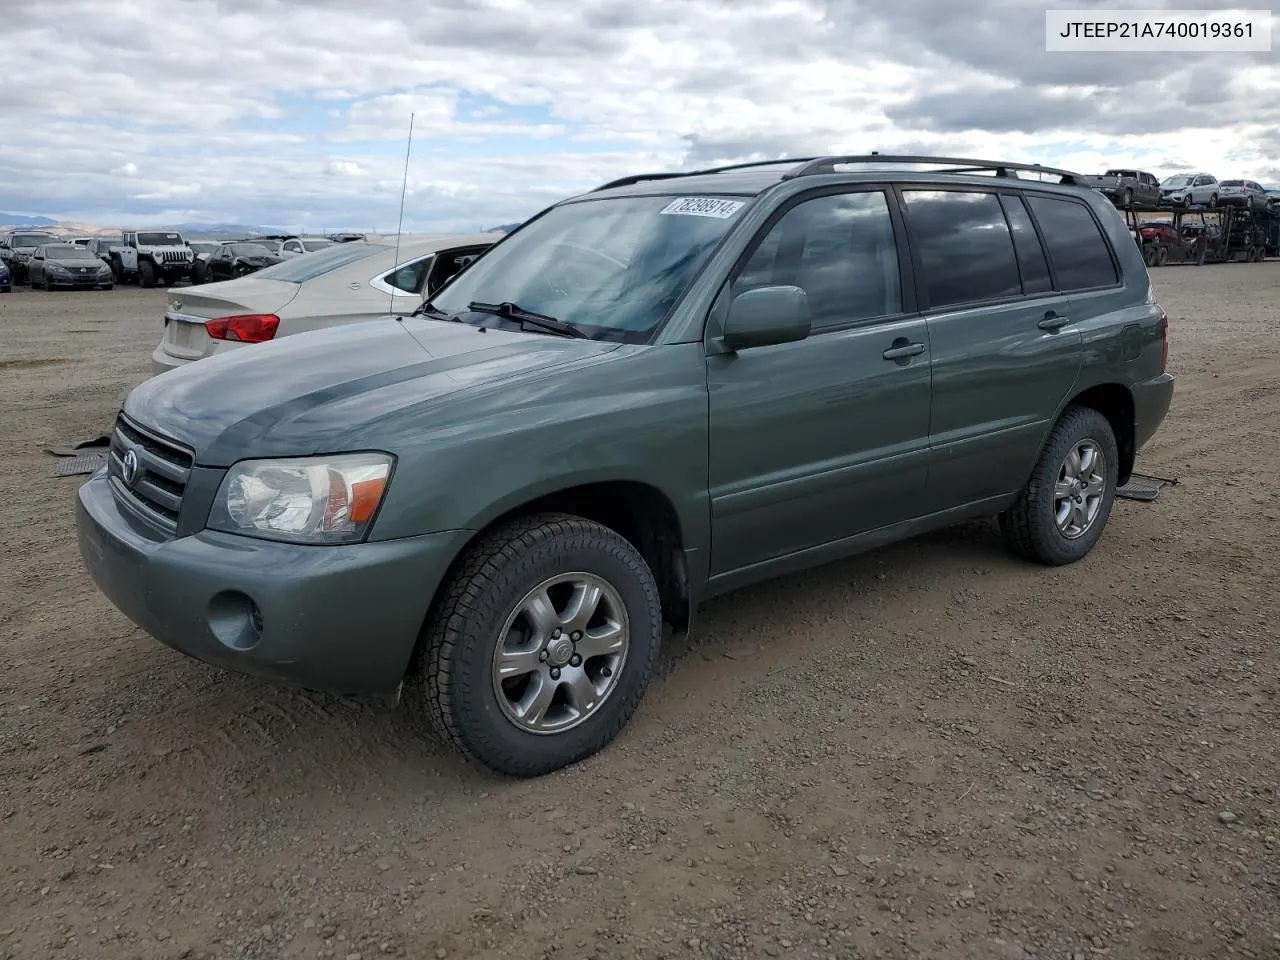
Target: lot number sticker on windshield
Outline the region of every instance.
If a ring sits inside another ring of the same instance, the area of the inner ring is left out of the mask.
[[[674,200],[659,212],[665,215],[685,215],[709,217],[723,219],[730,217],[745,205],[745,201],[730,200],[702,197],[688,197]]]

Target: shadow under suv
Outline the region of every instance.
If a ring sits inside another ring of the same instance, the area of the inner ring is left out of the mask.
[[[411,315],[295,336],[164,373],[134,389],[119,414],[108,464],[78,490],[80,552],[98,585],[123,612],[165,644],[213,664],[339,693],[397,698],[472,759],[511,776],[542,775],[603,749],[632,717],[654,673],[664,623],[685,632],[708,597],[971,518],[997,517],[1012,550],[1044,565],[1081,561],[1104,534],[1116,492],[1171,405],[1166,318],[1121,215],[1085,178],[1067,171],[969,160],[868,156],[779,161],[690,173],[631,176],[554,205],[506,236]]]

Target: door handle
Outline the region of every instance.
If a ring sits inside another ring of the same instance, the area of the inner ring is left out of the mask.
[[[1038,324],[1038,328],[1048,331],[1056,331],[1067,325],[1070,321],[1069,317],[1059,314],[1052,310],[1048,310]]]
[[[906,359],[923,353],[927,347],[922,343],[908,343],[897,341],[896,345],[885,350],[882,354],[883,358],[887,360],[895,360]]]

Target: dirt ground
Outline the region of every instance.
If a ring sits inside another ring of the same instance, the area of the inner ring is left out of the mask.
[[[521,958],[1169,958],[1280,957],[1280,757],[1275,549],[1280,398],[1280,262],[1154,270],[1158,294],[1171,316],[1171,368],[1179,379],[1171,416],[1139,461],[1144,471],[1181,479],[1152,505],[1119,500],[1105,538],[1084,563],[1046,570],[1007,557],[989,524],[969,525],[716,601],[704,608],[696,641],[668,646],[662,675],[617,743],[580,766],[538,781],[500,781],[413,737],[404,716],[231,676],[174,654],[136,629],[95,590],[77,557],[71,502],[78,478],[55,479],[43,446],[104,433],[159,337],[164,291],[0,295],[0,489],[6,519],[0,579],[0,958]]]

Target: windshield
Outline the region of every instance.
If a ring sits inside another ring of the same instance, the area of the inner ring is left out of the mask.
[[[187,244],[194,251],[198,253],[209,253],[217,249],[219,244],[215,242],[193,241]]]
[[[137,234],[137,241],[140,246],[183,246],[183,240],[180,234],[165,232],[148,232]]]
[[[232,253],[237,256],[254,257],[271,256],[273,252],[261,244],[249,243],[238,243],[230,245]]]
[[[393,249],[384,244],[364,243],[336,244],[331,248],[317,252],[312,256],[291,258],[254,273],[255,277],[294,283],[307,282],[385,250]]]
[[[1166,179],[1161,186],[1173,188],[1182,187],[1189,185],[1191,178],[1187,176],[1176,176]]]
[[[11,247],[36,247],[57,241],[55,237],[49,234],[14,234],[11,241]]]
[[[91,260],[98,259],[91,251],[83,247],[68,245],[46,246],[45,253],[47,258],[62,260],[76,260],[80,259]]]
[[[310,252],[321,250],[333,245],[332,241],[322,239],[320,240],[310,240],[300,241],[305,251]]]
[[[547,315],[580,328],[592,338],[644,342],[664,318],[746,206],[747,200],[722,197],[662,197],[587,200],[556,207],[491,249],[430,301],[436,308],[481,324],[495,322],[493,315],[469,312],[469,302],[513,302],[525,310]]]

